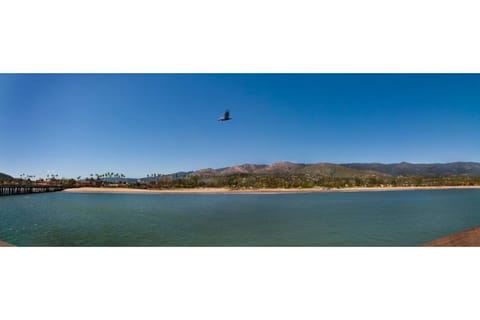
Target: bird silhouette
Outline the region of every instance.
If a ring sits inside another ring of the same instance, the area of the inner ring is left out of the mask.
[[[230,114],[229,110],[226,110],[223,117],[219,118],[218,121],[228,121],[232,119],[230,116]]]

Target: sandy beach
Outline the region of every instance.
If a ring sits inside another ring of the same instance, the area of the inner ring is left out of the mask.
[[[348,192],[397,191],[420,190],[440,190],[463,189],[480,189],[480,186],[439,186],[437,187],[360,187],[336,189],[329,189],[321,187],[302,189],[271,188],[259,189],[251,189],[233,190],[225,188],[202,188],[180,189],[162,190],[142,189],[124,188],[102,187],[87,187],[66,189],[62,192],[79,193],[130,193],[134,194],[138,193],[157,194],[163,194],[167,193],[180,194],[186,193],[197,194],[209,193],[214,194],[265,194],[288,193],[303,193],[326,192]]]

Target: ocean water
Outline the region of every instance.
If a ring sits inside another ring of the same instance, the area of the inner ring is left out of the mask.
[[[480,190],[424,190],[418,191],[283,194],[95,194],[51,193],[5,197],[0,197],[0,240],[19,246],[416,246],[449,234],[480,225]]]

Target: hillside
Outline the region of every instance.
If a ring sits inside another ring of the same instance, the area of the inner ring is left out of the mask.
[[[6,174],[0,172],[0,181],[8,180],[12,180],[14,178]]]
[[[142,179],[151,188],[166,188],[225,187],[233,189],[260,188],[307,188],[318,187],[333,188],[356,187],[383,187],[390,186],[394,187],[431,186],[469,186],[480,185],[480,164],[462,162],[442,164],[412,164],[403,162],[398,164],[364,163],[343,164],[323,163],[310,164],[287,162],[278,162],[270,165],[260,164],[244,164],[216,169],[210,168],[188,172],[181,172],[165,175],[160,175]]]
[[[360,170],[335,164],[327,163],[306,164],[287,162],[279,162],[269,165],[246,164],[218,169],[203,169],[190,173],[191,176],[207,177],[226,176],[239,174],[256,175],[306,175],[332,177],[337,177],[341,178],[346,177],[354,177],[370,175],[384,176],[386,174],[367,170]]]
[[[370,170],[393,176],[419,176],[430,177],[453,176],[459,176],[480,177],[480,163],[470,162],[461,162],[429,164],[416,164],[404,162],[394,164],[370,163],[362,163],[342,164],[342,166],[358,170]]]
[[[480,163],[470,162],[462,162],[431,164],[416,164],[404,162],[391,164],[375,163],[354,163],[344,164],[322,163],[306,164],[283,161],[274,163],[269,165],[263,164],[245,164],[213,169],[215,168],[208,168],[194,171],[182,172],[178,172],[161,176],[164,178],[177,179],[192,177],[206,178],[223,177],[238,175],[279,176],[286,176],[293,175],[338,178],[375,177],[393,177],[410,176],[433,177],[480,177]],[[141,178],[142,181],[154,181],[159,179],[160,177]]]

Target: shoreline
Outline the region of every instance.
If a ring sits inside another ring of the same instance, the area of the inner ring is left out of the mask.
[[[445,236],[423,244],[424,247],[480,247],[480,225],[466,230]]]
[[[1,241],[0,242],[0,247],[13,247],[15,246],[7,242]]]
[[[265,194],[304,193],[320,193],[343,192],[371,192],[394,191],[434,190],[455,190],[476,189],[480,189],[480,186],[428,186],[426,187],[358,187],[335,189],[330,189],[319,187],[304,189],[269,188],[261,189],[249,189],[233,190],[225,188],[202,188],[180,189],[159,190],[151,189],[138,189],[128,188],[106,187],[86,187],[65,189],[61,192],[74,193],[108,193],[131,194]]]

